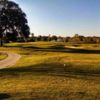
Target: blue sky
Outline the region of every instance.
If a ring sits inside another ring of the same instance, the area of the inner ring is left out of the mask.
[[[28,20],[31,31],[32,32],[36,35],[50,35],[48,34],[56,35],[67,36],[71,36],[77,33],[81,35],[89,36],[87,35],[96,36],[100,36],[100,0],[12,0],[18,3],[19,5],[27,15]]]

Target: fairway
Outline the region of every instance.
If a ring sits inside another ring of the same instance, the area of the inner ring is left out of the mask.
[[[17,53],[21,55],[22,56],[20,60],[14,65],[0,70],[0,100],[4,99],[11,100],[100,100],[100,44],[75,44],[77,45],[60,42],[30,42],[28,43],[11,43],[5,44],[5,46],[0,48],[0,51],[7,51]]]

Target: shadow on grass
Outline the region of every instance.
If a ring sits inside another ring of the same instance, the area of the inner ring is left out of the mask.
[[[61,91],[57,92],[49,91],[51,92],[45,91],[47,92],[39,91],[38,92],[34,90],[30,92],[23,92],[11,93],[12,97],[8,100],[99,100],[99,94],[94,94],[96,95],[89,94],[85,92],[80,92],[82,91],[78,92],[73,91],[75,92],[65,91]],[[4,98],[3,100],[5,100]]]
[[[9,94],[5,93],[0,93],[0,100],[6,100],[10,98],[11,96]]]
[[[60,47],[56,46],[58,47],[54,46],[53,47],[45,48],[36,49],[36,51],[40,51],[53,52],[57,52],[70,53],[75,53],[88,54],[100,54],[100,50],[91,50],[78,48],[69,48],[71,47],[64,48],[63,46],[61,47]],[[34,48],[34,50],[35,50],[35,49]]]
[[[11,47],[11,48],[15,47],[13,48],[18,47],[25,49],[27,49],[33,51],[37,51],[50,52],[57,52],[70,53],[76,53],[89,54],[100,54],[100,50],[91,50],[80,48],[74,48],[66,47],[65,49],[65,45],[56,45],[45,48],[38,47],[34,46],[25,46],[22,45],[18,46],[4,46],[7,48]]]
[[[86,78],[93,77],[93,76],[96,77],[100,77],[100,70],[96,70],[95,68],[95,70],[85,69],[81,69],[82,67],[83,66],[77,67],[78,66],[74,67],[70,64],[69,64],[65,66],[63,64],[59,63],[50,63],[48,64],[42,64],[30,66],[25,67],[11,68],[4,69],[0,70],[0,76],[6,75],[10,75],[15,76],[22,74],[28,74],[30,73],[34,75],[36,74],[43,75],[47,75],[58,76],[67,77],[78,78],[82,78],[82,77],[86,79]]]

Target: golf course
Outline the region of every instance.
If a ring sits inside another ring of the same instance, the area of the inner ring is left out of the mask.
[[[100,100],[100,0],[0,0],[0,100]]]
[[[0,51],[3,51],[20,55],[19,59],[15,64],[10,66],[10,65],[5,68],[0,69],[0,100],[100,100],[100,44],[73,44],[61,42],[31,42],[25,43],[8,43],[3,45],[5,46],[1,47],[0,46]],[[5,55],[0,55],[0,61],[2,58],[6,59]]]

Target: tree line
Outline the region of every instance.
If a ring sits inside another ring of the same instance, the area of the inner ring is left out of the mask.
[[[12,1],[6,0],[0,0],[0,45],[3,46],[3,42],[7,42],[5,43],[12,42],[29,42],[42,41],[46,41],[61,42],[78,43],[100,43],[100,37],[98,37],[92,36],[94,37],[88,36],[88,37],[77,35],[79,34],[75,34],[75,36],[71,37],[65,37],[53,35],[54,36],[44,36],[38,35],[40,36],[34,36],[34,34],[31,34],[31,37],[30,34],[30,29],[28,25],[28,21],[27,20],[26,15],[19,6],[18,4]]]
[[[40,36],[34,36],[34,34],[33,34],[29,37],[28,41],[32,42],[39,41],[48,41],[59,42],[63,42],[76,43],[100,43],[100,37],[94,36],[86,36],[88,37],[84,36],[83,36],[76,34],[72,37],[67,36],[69,37],[55,36],[57,35],[49,36],[51,35],[47,36],[38,35]]]

